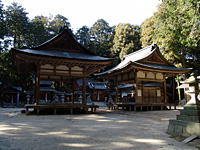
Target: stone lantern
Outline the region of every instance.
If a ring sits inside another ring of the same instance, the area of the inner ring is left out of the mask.
[[[31,97],[28,93],[26,97],[27,101],[27,105],[28,104],[30,103],[30,99]]]
[[[185,136],[194,134],[200,136],[200,103],[199,96],[200,90],[199,86],[200,82],[200,78],[195,76],[196,75],[192,74],[191,75],[189,78],[182,82],[181,83],[185,84],[189,84],[189,89],[188,91],[184,91],[190,96],[190,99],[186,105],[184,105],[184,109],[182,110],[180,110],[180,115],[177,115],[176,120],[169,120],[169,124],[168,128],[167,133],[172,134],[176,134]]]
[[[183,84],[189,84],[189,90],[184,92],[188,94],[189,94],[191,98],[190,99],[186,105],[188,106],[189,105],[195,105],[200,106],[200,100],[198,99],[200,91],[199,85],[200,83],[200,79],[199,77],[195,77],[194,73],[193,75],[192,73],[191,76],[187,79],[186,80],[181,82]]]
[[[64,93],[61,95],[61,100],[63,104],[65,99]]]
[[[83,98],[81,94],[78,98],[79,103],[82,103]]]

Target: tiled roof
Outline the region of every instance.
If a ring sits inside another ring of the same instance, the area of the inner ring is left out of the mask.
[[[14,49],[17,51],[29,54],[31,54],[43,56],[56,57],[61,58],[74,59],[85,60],[102,61],[112,60],[112,58],[107,58],[99,56],[82,53],[68,52],[61,51],[47,50],[42,50],[26,49]]]
[[[124,68],[130,64],[133,63],[131,64],[135,65],[133,64],[138,65],[145,67],[149,67],[158,69],[165,70],[165,69],[173,71],[173,70],[180,71],[188,71],[192,69],[190,68],[178,68],[168,62],[162,55],[159,50],[159,49],[156,44],[154,44],[139,50],[130,54],[125,56],[122,61],[121,63],[120,63],[116,66],[104,72],[94,74],[97,76],[106,75],[110,74],[115,71],[118,71]],[[142,61],[145,57],[146,58],[156,51],[158,52],[161,58],[165,63],[166,61],[166,65],[155,64],[151,63],[141,63],[141,59]]]
[[[105,90],[109,88],[107,86],[106,83],[102,82],[91,82],[93,83],[89,83],[89,88],[92,89],[100,89]]]

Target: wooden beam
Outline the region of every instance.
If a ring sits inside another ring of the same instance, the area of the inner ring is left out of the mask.
[[[86,102],[86,68],[84,66],[84,70],[83,83],[83,97],[82,104],[84,104],[85,106]]]
[[[37,93],[38,95],[37,91],[38,83],[37,79],[38,81],[37,74],[36,72],[35,77],[35,81],[34,94],[34,103],[37,104]]]
[[[138,91],[137,78],[137,71],[135,71],[135,101],[137,104],[138,96]]]
[[[36,105],[38,105],[40,100],[40,64],[38,64],[38,67],[35,79],[35,101]]]
[[[74,103],[75,97],[74,98],[75,92],[75,79],[73,77],[72,82],[72,98],[71,96],[72,103]]]
[[[172,77],[173,82],[172,80],[173,88],[173,102],[175,102],[175,95],[176,91],[175,84],[175,77]]]
[[[166,78],[164,73],[164,80],[163,84],[164,92],[164,102],[167,103],[167,96],[166,93],[167,95],[166,86]]]
[[[119,102],[119,98],[118,93],[119,95],[118,83],[116,83],[116,102],[118,103]]]
[[[142,80],[142,88],[141,86],[142,90],[141,88],[142,94],[142,102],[144,102],[144,82]]]

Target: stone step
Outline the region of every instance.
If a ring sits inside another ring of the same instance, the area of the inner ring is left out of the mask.
[[[186,109],[182,109],[184,110],[180,110],[180,115],[187,115],[196,116],[200,116],[200,110],[194,110]]]
[[[200,123],[191,122],[180,120],[169,120],[169,124],[168,128],[167,133],[174,134],[178,134],[182,135],[191,134],[189,135],[195,134],[199,136],[200,136]]]
[[[182,115],[178,115],[176,116],[177,120],[180,120],[192,122],[200,123],[200,116],[196,116]]]
[[[184,105],[184,109],[187,110],[200,110],[200,106],[198,105]]]
[[[175,125],[180,126],[186,127],[187,125],[187,121],[179,120],[169,120],[169,124],[177,126]]]

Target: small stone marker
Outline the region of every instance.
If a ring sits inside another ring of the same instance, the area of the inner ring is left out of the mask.
[[[191,135],[191,136],[182,141],[182,143],[186,144],[190,142],[198,137],[198,135]]]

